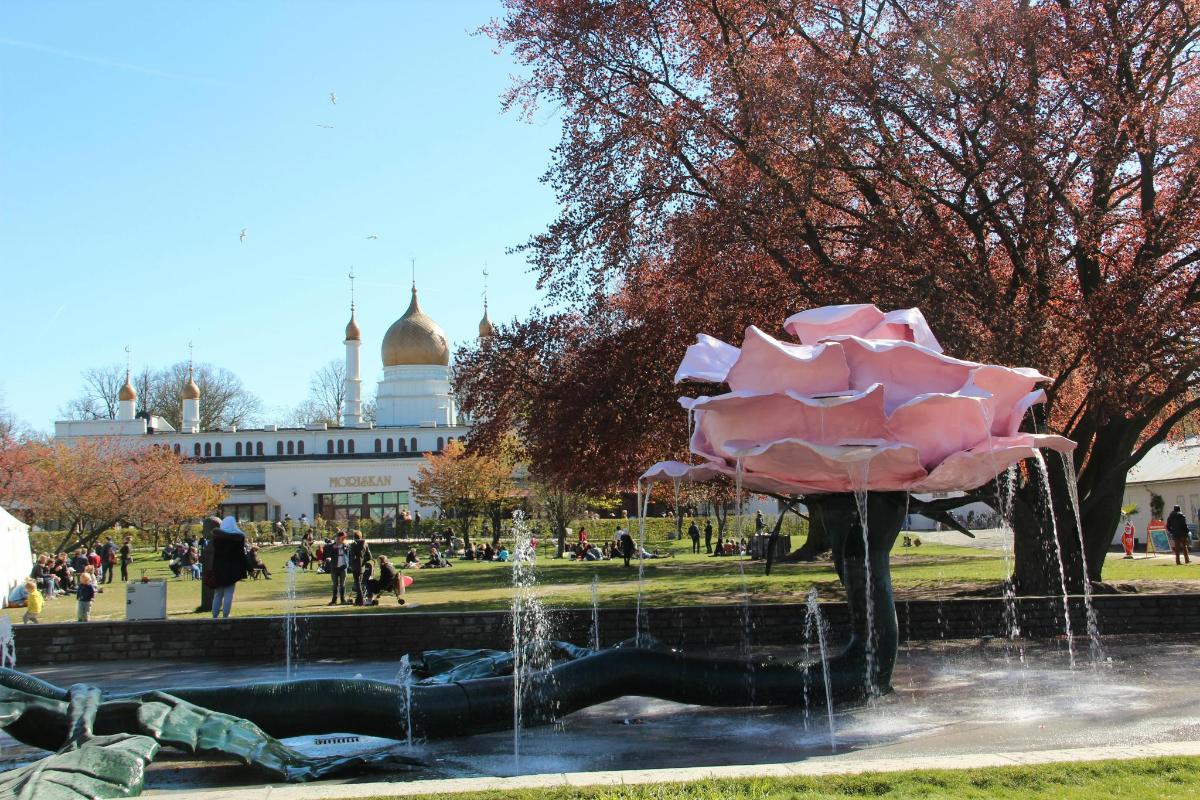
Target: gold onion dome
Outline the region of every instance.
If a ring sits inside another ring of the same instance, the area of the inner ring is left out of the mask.
[[[479,338],[486,338],[494,335],[494,327],[489,317],[487,308],[485,305],[484,315],[479,324]]]
[[[189,372],[189,379],[182,392],[181,396],[183,400],[198,400],[200,397],[200,391],[190,371]]]
[[[137,393],[131,382],[127,372],[126,381],[119,391],[118,398],[119,401],[133,401],[137,399]]]
[[[361,341],[361,332],[355,320],[354,312],[352,311],[351,318],[346,327],[345,334],[345,341]]]
[[[447,366],[449,362],[449,347],[444,333],[438,324],[421,310],[414,285],[410,305],[402,317],[392,324],[384,336],[382,346],[382,360],[385,367],[403,365],[434,365]]]

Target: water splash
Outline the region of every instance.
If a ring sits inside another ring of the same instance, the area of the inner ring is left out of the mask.
[[[875,620],[874,615],[872,574],[870,551],[868,511],[868,495],[870,459],[852,464],[849,472],[858,514],[864,550],[863,562],[865,585],[865,597],[866,635],[864,644],[865,668],[865,687],[868,698],[873,700],[878,693],[875,683]]]
[[[751,706],[756,705],[752,647],[752,631],[753,625],[751,612],[750,595],[742,559],[737,562],[741,588],[741,600],[739,608],[739,620],[741,628],[741,635],[739,649],[739,655],[742,661],[749,666],[746,676],[747,691]]]
[[[285,627],[285,676],[287,680],[291,680],[295,677],[297,668],[298,629],[297,606],[297,577],[299,570],[295,562],[289,560],[285,566],[285,580],[286,610],[284,623]]]
[[[1086,626],[1089,639],[1089,653],[1093,667],[1098,666],[1104,659],[1097,619],[1092,600],[1092,594],[1086,552],[1086,545],[1083,534],[1076,475],[1072,455],[1065,453],[1060,453],[1075,522],[1076,531],[1079,539],[1085,609],[1086,613]]]
[[[17,660],[16,656],[15,637],[11,621],[7,616],[0,616],[0,667],[12,669],[16,667]]]
[[[598,608],[599,580],[598,572],[593,577],[591,585],[592,620],[591,637],[592,649],[597,651],[601,650],[600,623]]]
[[[1056,557],[1063,600],[1064,630],[1067,645],[1070,668],[1075,668],[1074,638],[1071,623],[1069,597],[1061,547],[1058,536],[1056,517],[1054,512],[1048,468],[1043,456],[1040,450],[1034,450],[1034,458],[1040,478],[1040,486],[1045,507],[1051,523],[1051,536]]]
[[[826,642],[827,624],[820,610],[817,589],[813,586],[808,595],[806,601],[805,632],[806,642],[811,642],[815,637],[819,646],[820,665],[822,669],[830,748],[832,752],[836,750],[836,741],[832,691],[828,661],[828,650]],[[806,696],[805,701],[806,717],[808,706],[807,689],[810,666],[805,675]]]
[[[530,694],[526,688],[533,674],[546,668],[550,662],[549,643],[551,636],[551,625],[545,608],[537,594],[536,562],[533,556],[532,533],[522,511],[513,511],[512,535],[514,539],[513,596],[511,605],[513,676],[513,746],[514,766],[519,769],[523,717],[527,709],[536,709],[538,704],[548,699]]]
[[[406,654],[400,658],[396,679],[396,684],[402,687],[400,715],[403,720],[406,737],[405,741],[407,749],[413,750],[412,703],[412,687],[413,681],[410,655]]]
[[[643,610],[644,572],[645,560],[642,556],[645,546],[646,518],[653,485],[653,481],[646,481],[646,488],[641,490],[642,482],[639,478],[639,504],[638,513],[639,535],[636,555],[638,571],[638,578],[637,597],[635,615],[635,644],[641,644],[643,631]]]

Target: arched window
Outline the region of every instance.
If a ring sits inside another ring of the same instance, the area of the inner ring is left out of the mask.
[[[297,441],[297,453],[302,455],[304,452],[304,441]]]
[[[287,455],[294,455],[294,442],[290,440],[287,443],[286,449]]]
[[[276,455],[281,457],[284,453],[284,445],[282,440],[277,440],[276,447]]]
[[[243,456],[243,446],[240,441],[235,443],[235,456]]]
[[[410,449],[414,452],[418,452],[417,440],[414,436],[410,440]]]
[[[389,437],[386,442],[386,451],[389,453],[393,452],[394,443],[393,445],[393,439]]]
[[[347,441],[347,452],[353,454],[355,451],[355,440],[351,439]]]
[[[204,445],[204,455],[206,458],[211,457],[211,443],[206,442]]]
[[[334,454],[334,443],[332,439],[327,440],[327,454]]]
[[[247,441],[245,445],[245,455],[249,456],[253,454],[253,443],[248,441]]]
[[[201,445],[195,442],[193,450],[195,457],[199,457],[201,453]]]
[[[261,456],[264,454],[263,449],[263,445],[262,441],[256,442],[256,455]]]
[[[216,457],[222,457],[222,445],[219,441],[215,445],[214,453]]]
[[[180,445],[179,444],[175,444],[173,449],[174,453],[174,454],[179,455],[181,451]]]
[[[382,443],[381,439],[376,438],[374,442],[374,452],[378,453],[382,452]]]
[[[344,444],[344,440],[339,439],[337,442],[337,454],[344,454],[345,450]]]
[[[408,448],[406,442],[403,438],[398,438],[398,448],[400,452],[406,452]]]
[[[439,436],[437,439],[437,451],[440,452],[444,449],[444,438]]]

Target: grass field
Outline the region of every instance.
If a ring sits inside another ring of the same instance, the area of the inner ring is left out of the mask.
[[[770,578],[764,575],[762,562],[690,554],[690,543],[663,540],[652,543],[675,554],[670,558],[645,562],[645,603],[659,605],[741,602],[746,594],[753,602],[796,601],[816,585],[823,599],[841,599],[842,589],[830,562],[776,565]],[[1001,552],[928,543],[918,549],[897,547],[893,555],[893,575],[899,599],[950,596],[958,592],[995,585],[1007,572]],[[507,608],[511,595],[511,564],[455,561],[454,568],[416,571],[406,610],[436,611]],[[543,549],[539,562],[539,579],[545,602],[554,607],[590,606],[592,576],[598,577],[600,604],[610,607],[633,606],[637,593],[637,568],[626,570],[620,561],[584,562],[551,559],[552,550]],[[236,589],[234,616],[272,615],[286,612],[284,564],[293,552],[291,547],[272,547],[261,552],[275,579],[243,582]],[[1105,580],[1115,583],[1173,581],[1200,589],[1200,565],[1177,567],[1167,559],[1125,561],[1113,558],[1105,567]],[[139,552],[129,575],[168,580],[168,612],[171,617],[194,617],[201,590],[200,582],[174,578],[157,553]],[[316,613],[340,609],[329,607],[330,578],[312,570],[297,577],[297,612]],[[119,581],[108,585],[93,605],[93,620],[124,618],[124,590]],[[47,602],[42,622],[74,620],[75,604],[71,597]],[[359,609],[363,613],[399,611],[396,601],[388,597],[378,607]],[[373,545],[374,554],[400,555],[399,547]],[[10,609],[3,611],[18,623],[24,610]]]
[[[1200,758],[1162,758],[1153,759],[962,770],[937,770],[836,776],[723,780],[716,779],[680,784],[655,784],[600,787],[511,790],[460,794],[419,795],[414,800],[645,800],[835,800],[870,797],[894,800],[974,800],[981,797],[990,800],[1178,800],[1200,796]],[[371,800],[385,800],[386,795]]]

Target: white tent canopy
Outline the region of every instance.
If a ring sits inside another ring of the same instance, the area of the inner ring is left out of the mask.
[[[0,607],[5,606],[10,593],[14,587],[25,580],[30,574],[32,567],[32,560],[29,537],[29,527],[0,506],[0,589],[3,593],[0,597]]]

